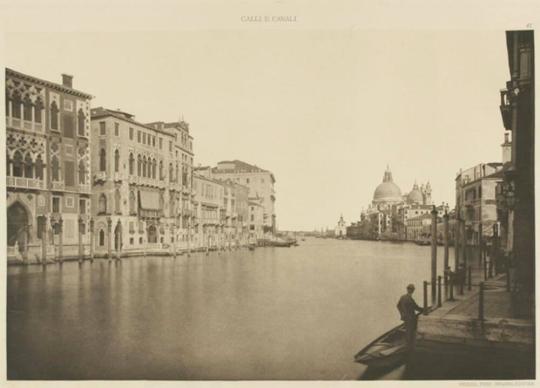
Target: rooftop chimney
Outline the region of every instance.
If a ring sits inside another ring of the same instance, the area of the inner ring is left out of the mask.
[[[510,133],[506,131],[504,138],[504,143],[501,145],[502,149],[502,162],[503,164],[510,163],[512,160],[512,144],[509,138]]]
[[[72,86],[73,80],[73,76],[71,75],[66,74],[62,74],[62,82],[63,86],[70,88],[74,87]]]

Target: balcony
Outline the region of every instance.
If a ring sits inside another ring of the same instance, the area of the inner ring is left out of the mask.
[[[65,186],[64,182],[62,181],[53,181],[51,184],[51,189],[54,190],[64,190]]]
[[[94,183],[104,183],[107,179],[107,173],[103,171],[99,171],[101,172],[97,172],[94,176]]]
[[[123,174],[119,172],[115,172],[114,174],[114,178],[113,178],[115,182],[120,182],[124,179],[124,175]]]
[[[38,179],[19,177],[15,177],[7,176],[7,186],[12,187],[22,188],[39,189],[45,189],[44,181]]]
[[[510,100],[511,96],[508,90],[505,89],[500,91],[501,101],[500,108],[503,124],[506,130],[512,130],[512,105]]]

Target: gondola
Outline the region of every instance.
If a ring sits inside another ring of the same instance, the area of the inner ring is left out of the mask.
[[[373,341],[361,350],[355,355],[355,362],[361,363],[370,367],[379,368],[388,368],[397,366],[405,362],[407,354],[406,334],[404,324],[402,324],[385,333]]]

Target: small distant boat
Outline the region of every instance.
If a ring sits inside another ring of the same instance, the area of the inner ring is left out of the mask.
[[[390,330],[373,341],[361,350],[355,355],[355,362],[361,363],[374,368],[390,368],[404,363],[407,355],[407,351],[406,334],[404,324],[402,324]]]
[[[248,248],[250,251],[254,251],[255,250],[255,246],[253,245],[249,245]]]

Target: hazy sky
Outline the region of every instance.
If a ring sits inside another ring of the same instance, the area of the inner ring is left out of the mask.
[[[375,187],[381,182],[386,164],[390,165],[395,181],[405,193],[415,182],[431,181],[434,201],[454,203],[454,180],[457,170],[483,162],[500,161],[504,133],[499,111],[499,91],[509,79],[504,31],[447,31],[269,30],[247,30],[122,33],[10,33],[5,38],[6,65],[16,70],[59,83],[63,72],[74,74],[74,87],[95,96],[92,105],[129,111],[141,122],[177,120],[181,114],[189,124],[194,140],[195,164],[212,165],[223,159],[239,159],[272,171],[276,178],[276,205],[278,225],[281,229],[310,229],[326,226],[334,227],[341,212],[348,223],[358,219],[361,209],[370,203]]]

